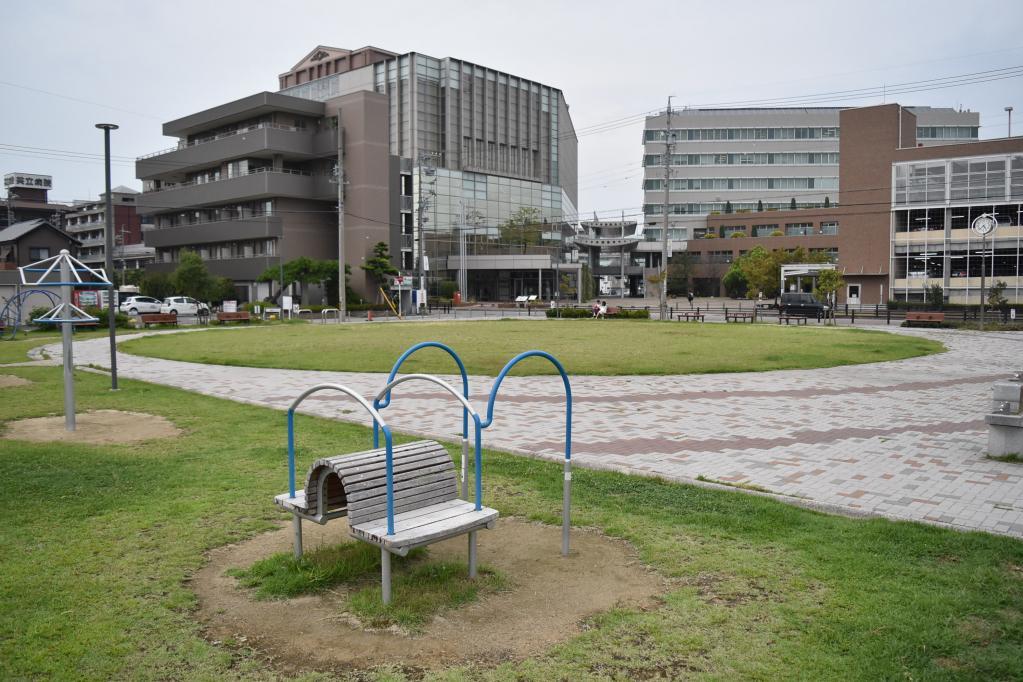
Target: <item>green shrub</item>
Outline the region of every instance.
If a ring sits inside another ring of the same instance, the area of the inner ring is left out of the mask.
[[[99,325],[105,328],[108,324],[108,311],[99,309],[98,307],[88,306],[82,309],[91,316],[99,319]],[[123,329],[134,329],[134,322],[130,316],[115,310],[115,327]]]
[[[590,318],[593,314],[592,309],[588,308],[565,307],[558,309],[547,309],[545,313],[548,318],[577,319],[582,318]],[[650,319],[650,315],[649,310],[644,309],[636,310],[620,310],[616,312],[607,314],[606,317],[610,319]]]

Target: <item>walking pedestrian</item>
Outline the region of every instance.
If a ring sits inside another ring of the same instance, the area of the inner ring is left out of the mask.
[[[694,299],[694,294],[690,290],[687,294],[688,301],[690,305],[690,308],[693,309]]]

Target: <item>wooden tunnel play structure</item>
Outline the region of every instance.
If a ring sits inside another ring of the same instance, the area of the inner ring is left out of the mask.
[[[425,342],[408,349],[396,362],[384,387],[371,404],[355,391],[337,384],[321,384],[304,391],[288,409],[289,492],[275,496],[275,504],[293,515],[295,556],[302,557],[302,520],[323,524],[340,517],[347,517],[351,536],[381,548],[381,583],[384,604],[391,601],[391,554],[406,556],[410,550],[461,535],[468,535],[468,576],[476,578],[476,532],[495,527],[499,512],[483,506],[481,432],[493,423],[494,400],[503,379],[514,365],[527,357],[540,356],[550,360],[562,375],[567,398],[562,554],[569,554],[571,408],[571,391],[567,375],[558,361],[543,351],[528,351],[511,360],[494,382],[488,401],[487,420],[483,420],[468,400],[468,377],[462,360],[448,346],[435,342]],[[340,392],[359,403],[373,419],[373,450],[316,459],[309,469],[302,489],[296,489],[294,412],[309,395],[324,390]],[[391,403],[391,393],[396,387],[410,381],[428,382],[440,387],[461,404],[463,412],[461,466],[457,472],[446,448],[428,439],[395,447],[390,427],[379,413]],[[403,362],[414,352],[431,346],[448,352],[459,366],[463,382],[461,393],[442,379],[427,374],[396,375]],[[473,432],[474,493],[470,502],[467,471],[470,424]],[[385,444],[380,447],[381,433]]]

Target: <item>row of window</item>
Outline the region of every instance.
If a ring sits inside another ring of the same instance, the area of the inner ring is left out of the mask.
[[[811,208],[820,208],[824,206],[823,202],[796,202],[794,207],[791,202],[741,201],[743,202],[730,202],[730,206],[723,202],[697,203],[681,203],[669,204],[669,215],[700,215],[722,213],[730,210],[737,213],[764,210],[783,210]],[[663,215],[665,205],[657,203],[648,203],[643,206],[644,215]]]
[[[839,127],[793,127],[707,128],[672,129],[673,141],[747,140],[794,139],[831,139],[839,137]],[[664,142],[666,130],[644,130],[644,142]]]
[[[257,217],[274,216],[274,200],[268,199],[206,209],[183,211],[176,213],[163,214],[155,216],[155,227],[160,228],[175,227],[223,221],[247,219]]]
[[[953,201],[1023,199],[1023,154],[1010,157],[979,158],[895,165],[894,203],[898,205],[932,203],[942,203],[948,200]]]
[[[784,177],[780,178],[691,178],[671,179],[669,186],[670,191],[715,190],[779,190],[802,189],[838,189],[838,177]],[[664,190],[664,180],[658,179],[645,179],[643,187],[646,191]]]
[[[981,215],[994,215],[1000,227],[1017,226],[1023,225],[1023,204],[1003,204],[999,205],[979,205],[954,207],[947,209],[947,219],[945,208],[935,208],[900,210],[894,211],[894,232],[944,231],[947,222],[950,229],[965,229],[970,227],[975,219]]]
[[[913,279],[927,278],[940,279],[946,275],[945,264],[947,259],[948,267],[947,275],[951,278],[980,277],[983,263],[984,274],[989,277],[1019,277],[1023,251],[1016,247],[990,249],[983,255],[978,246],[971,249],[960,248],[946,250],[941,248],[924,252],[905,251],[894,254],[892,265],[893,278],[900,279],[908,278]]]
[[[727,225],[719,227],[694,228],[693,239],[706,238],[708,234],[716,235],[727,238],[735,234],[747,235],[752,227],[752,237],[766,237],[783,235],[788,236],[833,235],[838,234],[838,223],[834,221],[827,221],[820,224],[819,228],[815,228],[814,224],[810,222],[790,223],[785,223],[783,231],[779,224],[755,224],[751,226],[743,225]]]
[[[259,239],[226,243],[206,244],[196,246],[176,247],[157,250],[157,261],[165,263],[178,262],[182,250],[192,251],[199,254],[203,260],[215,260],[245,258],[275,256],[277,252],[277,239]]]
[[[707,165],[839,165],[839,152],[780,152],[778,153],[739,153],[717,154],[671,154],[671,166]],[[645,154],[643,162],[645,166],[659,166],[663,164],[664,158],[662,154]]]
[[[741,250],[737,255],[734,251],[728,250],[721,251],[715,250],[714,251],[696,252],[693,257],[694,264],[723,264],[731,263],[738,258],[746,255],[749,251]],[[839,256],[839,252],[837,247],[826,247],[822,248],[812,248],[808,249],[809,253],[814,254],[820,254],[825,256],[828,262],[837,263]]]
[[[975,126],[917,126],[917,139],[974,139],[978,138],[979,128]]]

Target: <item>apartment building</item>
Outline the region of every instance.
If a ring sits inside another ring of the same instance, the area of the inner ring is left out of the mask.
[[[63,227],[63,214],[69,210],[69,205],[49,201],[48,195],[53,186],[53,176],[18,172],[4,174],[4,187],[6,191],[6,197],[0,201],[0,227],[9,226],[19,222],[34,220],[43,220],[59,230]]]
[[[838,293],[840,303],[873,304],[893,299],[922,300],[927,285],[941,284],[953,302],[979,302],[980,242],[966,227],[980,213],[993,213],[1000,218],[986,266],[1008,285],[1009,300],[1019,300],[1020,211],[1023,204],[1023,137],[923,145],[916,136],[921,127],[914,109],[895,104],[842,110],[838,205],[791,210],[737,208],[736,212],[708,215],[705,227],[693,234],[686,247],[692,263],[694,288],[707,295],[724,294],[720,281],[734,260],[755,247],[790,250],[799,247],[825,255],[845,275],[846,289]]]
[[[844,108],[752,108],[748,109],[683,109],[672,112],[673,151],[670,162],[669,205],[670,238],[681,241],[692,237],[703,221],[692,217],[739,211],[817,208],[838,203],[841,131],[840,116]],[[645,236],[658,242],[664,209],[665,153],[667,112],[646,118],[643,142]],[[946,108],[908,107],[917,116],[916,144],[932,146],[975,140],[979,133],[979,113]]]
[[[113,225],[114,239],[113,262],[118,269],[141,269],[155,259],[155,249],[142,244],[142,227],[136,204],[139,192],[124,186],[117,186],[111,190],[112,204],[114,215]],[[103,267],[105,263],[106,194],[102,193],[97,200],[76,201],[65,215],[65,230],[81,242],[79,258],[86,265]]]
[[[235,279],[243,298],[261,299],[271,293],[269,286],[255,281],[264,270],[297,257],[336,258],[338,251],[337,202],[338,120],[341,128],[346,260],[352,269],[352,288],[370,298],[375,288],[359,267],[379,241],[388,243],[394,264],[406,275],[424,271],[430,287],[464,274],[468,297],[504,299],[549,288],[564,250],[564,220],[574,218],[577,198],[576,137],[562,91],[535,81],[457,59],[395,53],[368,46],[355,51],[319,45],[279,78],[280,91],[260,93],[163,124],[164,134],[178,138],[176,146],[138,159],[136,169],[144,184],[139,210],[152,216],[154,229],[145,232],[145,243],[156,248],[156,268],[173,269],[182,249],[198,250],[214,273]],[[544,226],[530,243],[506,243],[502,223],[524,215]]]

